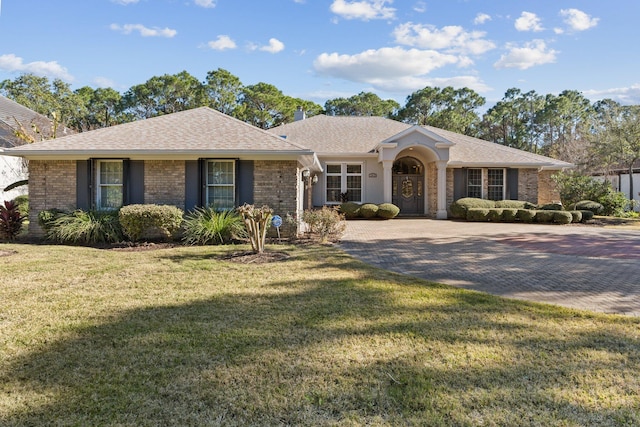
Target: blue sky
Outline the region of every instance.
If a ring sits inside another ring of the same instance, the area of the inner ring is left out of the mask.
[[[362,91],[372,91],[384,99],[392,98],[403,104],[409,94],[426,86],[470,87],[486,98],[488,107],[502,98],[506,90],[513,87],[546,95],[568,89],[580,91],[593,101],[610,97],[626,104],[640,104],[640,23],[640,0],[394,0],[0,0],[0,80],[12,79],[26,72],[64,80],[75,90],[83,86],[110,87],[122,92],[155,76],[186,71],[203,81],[207,72],[221,67],[238,76],[245,85],[263,82],[275,85],[286,95],[308,99],[323,105],[327,99],[352,96]]]

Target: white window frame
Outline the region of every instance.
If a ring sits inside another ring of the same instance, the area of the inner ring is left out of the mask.
[[[352,176],[360,176],[360,200],[349,200],[349,202],[362,203],[362,198],[364,194],[364,186],[365,182],[364,177],[364,162],[326,162],[325,167],[325,183],[324,194],[325,204],[330,205],[339,205],[342,201],[329,201],[327,197],[328,187],[327,183],[330,176],[340,176],[340,194],[348,192],[347,183],[347,177]],[[328,166],[340,165],[341,169],[340,173],[332,173],[328,172]],[[360,173],[348,173],[348,166],[360,166]]]
[[[480,172],[480,186],[479,184],[480,192],[480,198],[484,198],[484,169],[480,168],[470,168],[468,169],[467,170],[467,180],[466,184],[467,188],[467,192],[466,196],[468,197],[472,197],[470,194],[469,189],[470,185],[469,184],[469,172],[473,170],[474,171],[479,170]],[[479,187],[476,185],[472,186],[475,187]]]
[[[105,159],[95,161],[95,170],[96,190],[95,195],[96,205],[96,209],[104,211],[119,209],[124,203],[124,189],[123,185],[124,179],[124,164],[123,160],[113,159]],[[103,165],[110,163],[119,163],[121,167],[121,177],[119,183],[103,183],[101,180],[101,172]],[[102,189],[106,187],[120,188],[120,202],[119,206],[102,206]]]
[[[232,206],[219,209],[220,210],[230,210],[235,209],[236,205],[236,161],[228,159],[208,159],[206,162],[206,192],[205,199],[208,206],[210,206],[209,201],[210,199],[209,194],[211,190],[217,187],[219,188],[224,187],[231,187],[233,196]],[[225,183],[221,184],[213,183],[209,182],[209,165],[212,163],[231,163],[232,167],[232,183]]]
[[[505,198],[506,184],[506,180],[507,176],[506,169],[502,168],[487,168],[487,197],[488,199],[492,191],[490,191],[492,187],[501,187],[502,196],[498,199],[491,199],[494,200],[504,200]],[[491,185],[489,175],[490,171],[502,171],[502,184],[499,186],[495,185]]]

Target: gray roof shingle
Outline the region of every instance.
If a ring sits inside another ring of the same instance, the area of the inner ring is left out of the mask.
[[[315,150],[318,155],[357,153],[363,154],[372,152],[378,144],[412,127],[411,125],[380,117],[347,117],[318,115],[271,129],[268,131]],[[569,163],[487,141],[429,126],[423,127],[455,145],[450,148],[450,166],[535,166],[551,168],[573,167]]]
[[[171,154],[202,154],[220,152],[266,152],[275,154],[279,152],[309,154],[308,149],[207,107],[194,109],[96,130],[31,144],[13,149],[6,153],[28,156],[54,154],[58,155],[84,153],[103,156],[111,155],[115,156],[158,153]]]
[[[35,125],[42,134],[42,138],[49,138],[51,131],[51,122],[47,117],[36,112],[14,101],[3,96],[0,96],[0,147],[11,147],[26,144],[21,139],[15,136],[15,132],[21,124],[27,132],[32,132],[32,125]]]

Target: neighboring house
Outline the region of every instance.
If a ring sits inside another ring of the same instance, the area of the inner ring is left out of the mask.
[[[550,175],[574,165],[565,162],[428,126],[417,126],[379,117],[333,117],[321,115],[306,119],[302,113],[298,111],[296,121],[270,130],[270,132],[309,148],[315,152],[323,170],[313,188],[312,202],[314,206],[338,204],[343,200],[374,203],[391,202],[400,207],[401,215],[425,215],[435,218],[446,218],[448,206],[455,200],[464,197],[474,197],[498,200],[506,199],[523,200],[538,204],[561,200]]]
[[[17,133],[21,132],[35,141],[50,138],[52,134],[52,123],[48,118],[5,97],[0,96],[0,202],[14,198],[27,193],[27,186],[22,186],[8,192],[2,191],[10,184],[27,179],[28,173],[26,162],[22,159],[14,157],[1,155],[1,150],[26,144],[25,140],[18,137]],[[62,136],[66,132],[62,129],[58,131],[58,136]]]
[[[296,122],[265,131],[205,107],[13,148],[5,153],[29,159],[30,231],[35,236],[42,234],[36,220],[38,212],[44,209],[113,209],[123,204],[140,203],[171,204],[188,211],[198,206],[210,205],[223,210],[244,204],[269,205],[279,215],[300,213],[304,207],[340,204],[341,200],[378,203],[392,202],[401,208],[401,214],[446,218],[448,205],[455,199],[468,196],[498,199],[518,199],[541,203],[559,200],[549,177],[556,171],[573,166],[564,162],[430,127],[413,126],[380,117],[337,117],[317,116],[307,119],[299,110]]]
[[[636,201],[634,208],[635,211],[640,211],[640,161],[638,161],[633,164],[632,172],[633,188],[633,195],[630,194],[631,186],[630,188],[629,167],[615,167],[610,169],[606,175],[596,175],[600,178],[605,178],[612,184],[612,188],[617,191],[622,192],[626,197]]]

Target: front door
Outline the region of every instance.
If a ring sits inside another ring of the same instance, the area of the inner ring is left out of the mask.
[[[397,175],[393,177],[393,203],[400,208],[400,214],[409,215],[414,215],[423,213],[424,200],[422,176],[418,175]]]
[[[415,215],[424,213],[424,168],[422,164],[419,160],[412,157],[403,157],[395,161],[393,167],[392,190],[392,203],[400,208],[400,215]]]

